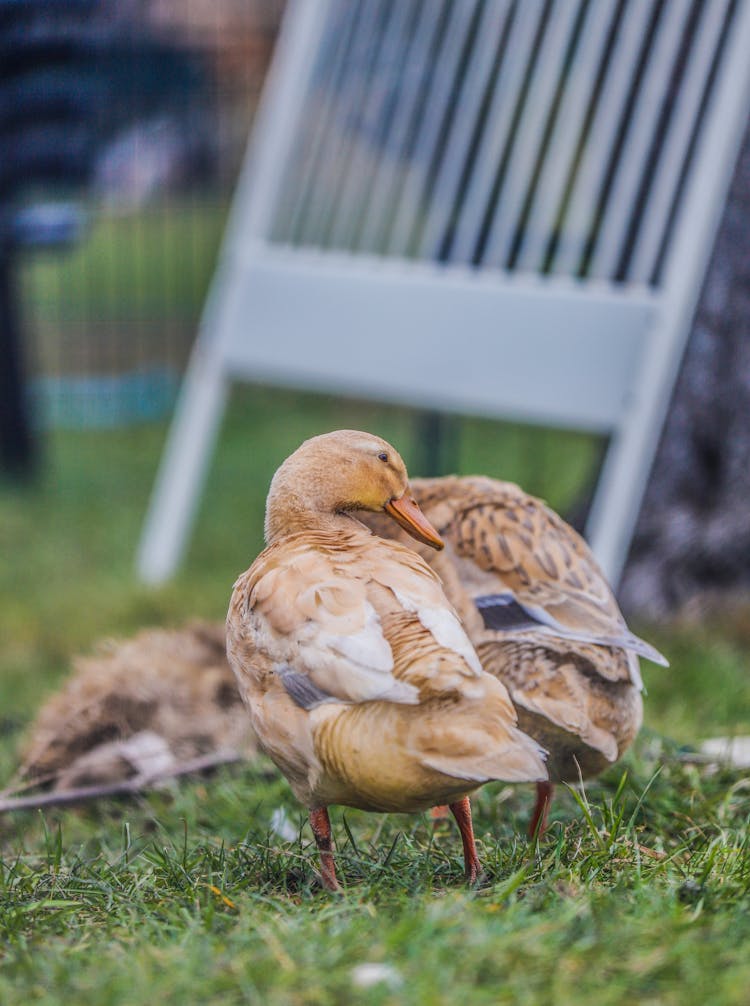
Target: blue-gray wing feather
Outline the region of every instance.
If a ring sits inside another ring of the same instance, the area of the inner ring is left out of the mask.
[[[278,674],[287,693],[297,705],[306,710],[311,709],[325,702],[341,701],[312,682],[306,674],[294,671],[286,665],[278,670]]]

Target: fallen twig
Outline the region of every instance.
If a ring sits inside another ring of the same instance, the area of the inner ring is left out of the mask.
[[[20,793],[42,786],[49,782],[53,782],[57,776],[57,772],[50,772],[31,779],[20,779],[20,770],[15,779],[6,788],[0,791],[0,802],[6,798],[16,796]]]
[[[67,790],[54,791],[20,797],[0,798],[0,813],[79,803],[104,797],[136,794],[162,781],[245,760],[238,752],[227,748],[194,758],[165,770],[137,774],[129,778],[111,783],[80,787]]]

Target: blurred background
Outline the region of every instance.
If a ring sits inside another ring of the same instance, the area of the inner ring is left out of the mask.
[[[481,472],[520,483],[581,526],[603,454],[603,439],[594,435],[441,415],[340,397],[249,385],[234,388],[186,560],[175,579],[156,591],[136,582],[134,553],[173,408],[216,261],[226,216],[284,9],[283,0],[0,0],[0,275],[3,449],[0,489],[0,720],[11,735],[21,730],[41,696],[66,674],[71,653],[88,648],[96,638],[196,617],[222,618],[234,579],[262,547],[262,509],[270,477],[281,460],[306,436],[337,427],[369,429],[394,442],[414,474]],[[697,729],[691,688],[710,674],[713,685],[702,709],[713,728],[750,728],[750,257],[750,145],[745,141],[620,594],[629,616],[672,661],[673,672],[650,672],[652,722],[683,738]],[[694,32],[711,0],[690,2]]]
[[[282,0],[251,0],[234,3],[123,2],[74,0],[70,3],[3,3],[5,165],[3,183],[6,197],[11,196],[21,260],[18,273],[26,362],[36,427],[95,428],[164,417],[171,408],[213,267],[228,205],[281,16]]]

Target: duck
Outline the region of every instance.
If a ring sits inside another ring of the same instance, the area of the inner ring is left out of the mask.
[[[506,688],[496,676],[485,672],[436,574],[418,553],[401,543],[373,535],[356,514],[380,513],[424,546],[439,550],[444,542],[413,500],[403,459],[389,442],[365,431],[339,430],[309,438],[283,462],[271,480],[265,515],[265,548],[234,585],[226,622],[227,654],[259,744],[287,779],[296,798],[306,807],[320,858],[321,880],[328,890],[340,891],[333,853],[329,806],[341,805],[379,813],[420,813],[438,804],[450,807],[462,837],[466,879],[475,884],[481,870],[473,832],[469,794],[491,779],[518,782],[547,779],[542,747],[521,731]]]
[[[180,626],[143,628],[129,638],[106,638],[97,641],[88,653],[73,656],[71,671],[56,691],[46,698],[26,732],[14,786],[25,790],[42,786],[60,792],[83,787],[104,786],[132,778],[143,768],[141,761],[153,750],[162,760],[162,764],[181,765],[226,751],[248,760],[255,758],[256,744],[226,656],[224,623],[194,619]]]
[[[643,686],[638,657],[669,666],[662,654],[629,630],[612,590],[586,541],[551,508],[513,483],[482,476],[451,476],[411,480],[411,490],[421,509],[446,543],[439,556],[400,535],[404,544],[417,549],[442,580],[447,597],[454,606],[484,668],[506,686],[517,713],[519,727],[547,750],[548,779],[536,781],[537,797],[528,830],[531,838],[544,834],[556,783],[574,784],[597,775],[621,758],[637,735],[643,721]],[[375,514],[362,514],[362,519],[377,535],[398,536],[398,530]],[[444,806],[434,809],[434,818],[446,817]]]

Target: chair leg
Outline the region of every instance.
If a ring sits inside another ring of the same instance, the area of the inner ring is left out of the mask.
[[[182,388],[141,536],[136,562],[139,577],[145,583],[158,584],[169,578],[174,572],[182,556],[192,521],[198,505],[200,492],[225,408],[227,393],[227,382],[219,361],[211,358],[203,346],[197,343]]]

